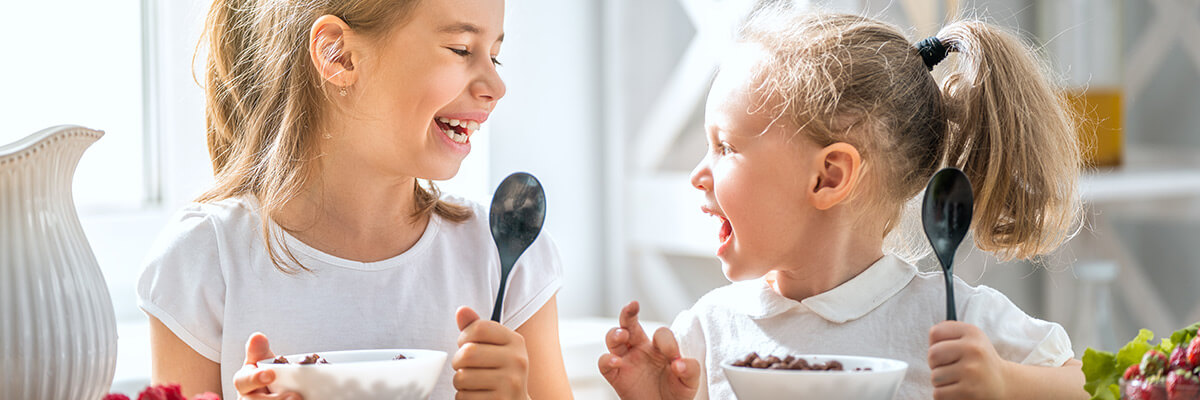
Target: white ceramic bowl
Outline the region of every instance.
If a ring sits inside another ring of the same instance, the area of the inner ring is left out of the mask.
[[[361,400],[421,400],[428,399],[443,370],[447,355],[444,351],[409,349],[378,349],[374,350],[360,350],[316,352],[329,363],[298,365],[309,353],[284,356],[291,364],[274,364],[272,359],[257,361],[258,367],[275,370],[276,380],[267,387],[273,392],[291,391],[302,395],[305,399],[324,400],[350,399]],[[401,360],[393,360],[396,356],[401,354],[408,358]]]
[[[843,364],[845,371],[774,370],[732,366],[733,359],[720,364],[738,400],[797,399],[844,399],[867,400],[888,400],[894,397],[906,373],[907,363],[897,360],[869,357],[833,355],[798,355],[810,363],[827,363],[835,359]],[[855,371],[856,368],[870,368],[870,371]]]

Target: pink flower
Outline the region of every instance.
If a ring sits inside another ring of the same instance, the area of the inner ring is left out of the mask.
[[[101,399],[104,400],[129,400],[131,399],[127,396],[123,394],[117,393],[111,393],[106,395]]]

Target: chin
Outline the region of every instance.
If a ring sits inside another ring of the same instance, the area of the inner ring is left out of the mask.
[[[456,176],[461,166],[456,164],[452,167],[441,168],[437,168],[431,171],[420,178],[435,181],[441,181],[448,180]]]
[[[722,262],[722,271],[727,280],[733,282],[737,282],[756,279],[765,275],[765,273],[758,273],[741,268],[736,267],[727,262]]]

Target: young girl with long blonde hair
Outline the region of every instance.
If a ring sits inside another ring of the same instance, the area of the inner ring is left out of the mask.
[[[886,357],[908,362],[898,399],[1052,399],[1085,398],[1083,374],[1063,328],[1028,316],[995,289],[954,280],[959,321],[945,321],[945,291],[941,273],[925,273],[898,257],[884,239],[895,232],[906,204],[916,197],[938,167],[961,167],[972,181],[976,201],[972,223],[974,244],[1005,259],[1026,258],[1053,250],[1075,231],[1080,217],[1076,185],[1081,160],[1070,114],[1031,50],[1013,35],[978,21],[957,21],[916,46],[890,25],[860,16],[810,13],[772,6],[754,14],[745,25],[737,50],[722,64],[705,106],[709,152],[692,173],[691,181],[707,198],[702,210],[720,220],[718,255],[732,284],[712,291],[650,338],[638,324],[636,302],[622,309],[620,324],[605,337],[610,352],[599,359],[599,369],[623,399],[734,398],[720,364],[751,354],[835,354]],[[949,53],[958,56],[940,87],[931,71]]]
[[[496,69],[503,35],[504,0],[214,0],[205,26],[208,56],[205,81],[208,142],[217,184],[171,220],[152,250],[138,288],[140,306],[150,315],[154,382],[180,382],[186,394],[211,391],[230,399],[298,399],[295,393],[268,393],[273,371],[257,369],[253,363],[279,354],[374,348],[419,348],[443,350],[451,355],[432,398],[570,399],[559,343],[555,297],[563,275],[556,250],[545,234],[530,247],[513,271],[500,323],[480,319],[474,310],[491,310],[499,284],[498,256],[487,227],[486,208],[462,199],[444,195],[420,181],[454,177],[471,147],[471,139],[506,92]]]

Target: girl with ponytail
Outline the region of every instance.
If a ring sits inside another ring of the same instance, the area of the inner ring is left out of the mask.
[[[610,352],[599,359],[599,369],[623,398],[734,398],[720,365],[756,352],[863,355],[898,359],[909,363],[898,399],[1087,398],[1081,364],[1072,353],[1069,339],[1060,325],[1028,316],[997,290],[954,280],[959,321],[944,321],[945,290],[941,273],[921,273],[909,261],[914,251],[899,219],[937,168],[952,166],[964,170],[972,182],[976,201],[972,221],[974,244],[1004,260],[1029,258],[1054,250],[1075,232],[1081,219],[1076,184],[1081,161],[1071,115],[1032,50],[1014,35],[979,21],[957,21],[915,45],[891,25],[854,15],[804,13],[784,6],[769,6],[753,14],[741,31],[740,44],[722,65],[709,94],[705,117],[709,151],[693,172],[690,182],[706,196],[702,209],[720,223],[717,254],[732,284],[712,291],[650,338],[637,322],[637,303],[629,304],[606,339]],[[940,85],[930,71],[947,68]]]
[[[504,0],[214,0],[207,18],[205,79],[207,136],[216,184],[171,219],[149,256],[138,287],[139,305],[150,317],[154,381],[181,383],[184,393],[219,392],[227,399],[299,399],[295,393],[270,393],[273,372],[256,368],[254,363],[279,354],[377,348],[417,348],[443,350],[450,355],[431,398],[561,399],[571,398],[559,345],[555,296],[563,273],[555,246],[543,233],[515,266],[499,323],[480,319],[474,310],[491,310],[499,283],[498,255],[489,234],[486,207],[441,193],[428,181],[452,178],[471,149],[471,140],[505,93],[497,59],[503,38]]]

